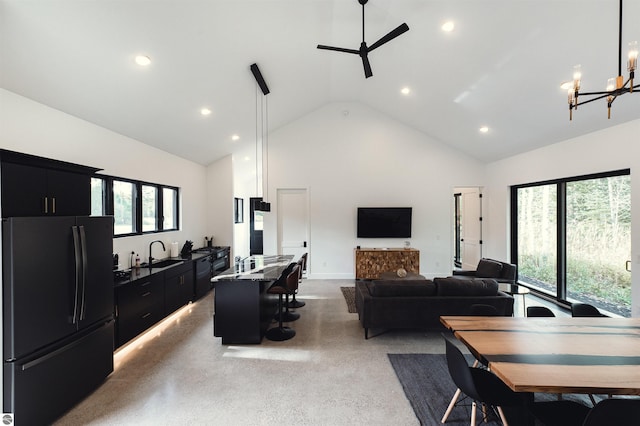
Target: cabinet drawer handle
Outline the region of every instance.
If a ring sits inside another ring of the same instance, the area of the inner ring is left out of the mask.
[[[145,282],[141,284],[142,287],[149,286],[147,285],[151,284],[150,280],[149,282]]]
[[[54,197],[52,197],[52,213],[55,214],[56,212],[56,198]]]
[[[48,212],[48,197],[44,197],[44,213],[47,214]]]
[[[151,314],[152,313],[147,312],[149,313],[146,313],[140,318],[144,319],[148,318]]]
[[[151,295],[151,291],[150,293],[149,291],[144,293],[140,296],[142,297],[146,297],[150,295]]]

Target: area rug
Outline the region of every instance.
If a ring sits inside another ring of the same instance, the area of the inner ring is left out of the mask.
[[[389,359],[404,390],[405,394],[421,424],[427,426],[438,425],[447,408],[450,401],[456,390],[456,386],[452,381],[448,371],[445,356],[440,354],[388,354]],[[453,409],[445,425],[454,426],[463,425],[468,426],[470,418],[470,407],[461,406]]]
[[[419,422],[426,426],[441,425],[440,421],[445,412],[452,397],[456,391],[456,387],[449,374],[445,354],[388,354],[389,359]],[[468,426],[470,419],[470,405],[457,405],[449,415],[446,425],[451,426]],[[576,401],[591,406],[586,395],[571,395],[563,395],[563,398]],[[557,395],[536,393],[535,401],[548,401],[557,399]],[[500,425],[496,419],[487,423],[491,425]],[[467,354],[469,364],[473,364],[473,358]],[[478,413],[478,422],[480,422],[480,413]],[[536,426],[540,423],[536,422]]]
[[[340,287],[341,290],[347,305],[348,311],[350,313],[357,313],[356,307],[355,304],[355,287]]]

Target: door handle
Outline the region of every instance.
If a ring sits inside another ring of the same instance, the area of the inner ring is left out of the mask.
[[[307,241],[304,241],[303,243],[303,247],[305,247],[306,249],[307,245]]]
[[[631,260],[627,260],[625,264],[625,267],[628,272],[631,272]]]

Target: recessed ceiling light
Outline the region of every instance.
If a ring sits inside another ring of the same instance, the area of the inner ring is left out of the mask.
[[[487,126],[483,126],[479,128],[479,131],[482,133],[487,133],[489,131],[489,127]]]
[[[135,59],[135,61],[138,65],[142,66],[146,66],[150,65],[151,61],[151,60],[148,56],[144,55],[137,55]]]
[[[236,134],[235,134],[231,136],[231,139],[234,141],[236,141],[240,139],[240,136]]]
[[[453,31],[455,27],[455,25],[453,21],[448,21],[444,23],[443,23],[441,27],[442,31],[449,32]]]
[[[209,108],[203,107],[200,111],[201,115],[206,116],[210,115],[212,112]]]
[[[404,95],[408,95],[411,91],[409,87],[404,87],[401,89],[401,93]]]

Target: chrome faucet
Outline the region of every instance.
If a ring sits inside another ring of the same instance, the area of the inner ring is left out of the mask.
[[[163,250],[167,251],[163,242],[159,240],[153,240],[149,245],[149,258],[148,265],[151,269],[153,259],[155,259],[152,256],[152,245],[157,242],[161,244],[163,249]]]

